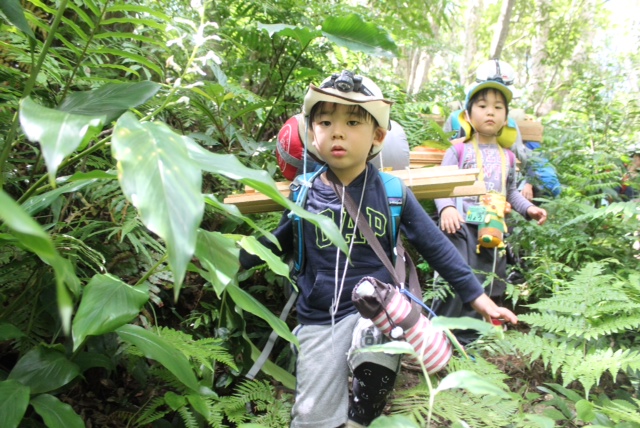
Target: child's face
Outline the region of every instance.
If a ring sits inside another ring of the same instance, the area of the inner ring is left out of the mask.
[[[484,96],[476,100],[472,106],[469,120],[474,129],[480,134],[492,136],[497,135],[506,123],[507,118],[506,116],[507,108],[504,97],[499,91],[493,90],[488,90]]]
[[[353,106],[341,104],[325,103],[313,118],[312,127],[314,138],[313,144],[322,158],[338,176],[353,176],[362,172],[368,156],[373,145],[381,145],[386,134],[385,130],[374,125],[372,121],[368,120],[356,111]]]

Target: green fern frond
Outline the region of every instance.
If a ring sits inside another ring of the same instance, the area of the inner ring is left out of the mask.
[[[581,335],[584,331],[586,327],[586,321],[581,317],[575,317],[561,316],[553,314],[548,314],[532,313],[530,314],[525,314],[519,317],[520,320],[532,326],[538,327],[552,333],[562,332],[566,333],[569,337]]]
[[[172,373],[167,369],[160,365],[151,365],[148,370],[149,375],[160,383],[166,386],[167,389],[184,393],[188,392],[188,388]]]
[[[552,333],[564,333],[568,337],[580,337],[586,340],[598,339],[604,336],[635,329],[640,325],[640,303],[630,300],[627,294],[629,283],[611,275],[604,274],[605,264],[601,261],[588,264],[568,282],[564,283],[554,295],[528,306],[533,309],[537,309],[541,312],[523,315],[521,319],[530,324]]]
[[[503,399],[493,396],[479,396],[460,390],[448,390],[440,393],[436,396],[432,415],[432,422],[441,423],[464,421],[468,426],[477,427],[507,427],[512,422],[518,406],[516,401]],[[421,424],[421,426],[425,426],[428,413],[429,391],[424,383],[411,389],[402,391],[390,401],[391,405],[390,413],[408,415]]]
[[[222,428],[228,426],[223,423],[225,416],[221,403],[217,400],[206,400],[208,411],[209,409],[209,415],[207,419],[208,424],[212,427],[220,427]]]
[[[185,428],[199,428],[198,422],[192,412],[188,407],[184,406],[178,409],[177,411],[181,418],[184,424]]]
[[[485,380],[508,391],[508,387],[504,382],[510,377],[496,366],[479,355],[473,355],[473,360],[469,358],[457,356],[451,359],[447,367],[447,371],[450,373],[457,371],[464,370],[472,371],[478,374]]]
[[[242,423],[250,420],[250,416],[247,411],[247,405],[252,405],[254,410],[262,412],[272,408],[276,400],[274,388],[266,381],[246,381],[240,384],[232,396],[221,397],[220,400],[224,413],[231,422],[236,423]]]
[[[253,419],[253,423],[272,428],[286,427],[290,425],[291,419],[291,415],[292,401],[283,399],[270,402],[260,410],[264,412]],[[286,396],[282,398],[289,397],[290,396]]]
[[[620,333],[631,330],[637,330],[640,326],[640,313],[638,312],[628,315],[623,312],[617,312],[620,314],[624,314],[617,318],[611,317],[604,319],[596,325],[592,325],[583,332],[583,336],[586,340],[595,339],[613,334]],[[612,314],[616,312],[609,312]]]
[[[169,409],[159,409],[163,406],[165,406],[165,401],[163,397],[156,397],[145,405],[139,415],[135,417],[133,422],[134,426],[138,426],[142,427],[152,423],[155,421],[160,419],[169,413]]]
[[[619,371],[634,370],[640,369],[640,351],[620,350],[614,351],[610,349],[597,349],[583,356],[577,356],[562,366],[562,374],[564,386],[568,385],[572,380],[578,380],[583,386],[587,395],[592,386],[598,384],[599,380],[606,371],[610,372],[611,376],[615,379]]]
[[[195,340],[189,335],[183,332],[168,328],[161,328],[159,334],[173,346],[191,360],[196,362],[206,367],[213,372],[213,362],[221,363],[235,370],[238,370],[232,356],[224,346],[224,341],[220,339],[210,338]]]
[[[552,373],[556,373],[559,368],[570,358],[577,352],[573,346],[568,346],[568,342],[559,341],[544,337],[537,336],[532,334],[522,334],[515,332],[508,332],[505,336],[505,340],[520,351],[523,355],[529,355],[531,360],[541,359],[545,367],[550,367]]]
[[[129,423],[135,416],[135,414],[130,411],[124,410],[118,410],[109,414],[109,418],[112,420],[121,422],[124,424]]]
[[[602,407],[598,406],[598,408],[615,422],[619,422],[634,423],[640,425],[640,400],[631,397],[632,402],[621,400],[620,399],[607,402]]]
[[[267,402],[272,400],[274,396],[274,391],[272,386],[266,381],[260,381],[250,382],[246,381],[239,385],[234,395],[236,398],[248,401],[256,401]]]

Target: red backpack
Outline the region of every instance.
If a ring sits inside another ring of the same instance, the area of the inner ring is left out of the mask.
[[[302,168],[303,162],[304,148],[300,137],[298,120],[303,120],[302,114],[298,114],[288,119],[278,133],[276,149],[276,155],[277,161],[283,175],[287,180],[292,181],[298,175],[298,171]]]

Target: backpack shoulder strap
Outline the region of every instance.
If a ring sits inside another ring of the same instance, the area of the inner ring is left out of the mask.
[[[451,126],[452,130],[457,131],[461,130],[460,129],[460,125],[459,116],[461,110],[454,110],[450,115]]]
[[[399,232],[399,228],[401,223],[401,218],[402,212],[406,199],[406,187],[402,179],[393,175],[383,172],[379,172],[381,178],[383,182],[388,201],[391,217],[392,246],[395,246]]]
[[[509,160],[509,164],[511,168],[515,168],[516,164],[516,159],[515,154],[512,150],[508,149],[506,150]]]
[[[458,143],[453,145],[454,148],[457,154],[458,160],[458,168],[462,168],[463,157],[464,151],[464,144],[466,143]]]
[[[304,251],[303,221],[299,216],[290,211],[289,215],[293,223],[293,246],[294,250],[293,259],[293,266],[291,270],[291,274],[294,281],[303,268],[305,258]],[[325,166],[316,171],[297,176],[290,186],[290,198],[299,206],[305,208],[308,191],[314,180],[326,170]]]

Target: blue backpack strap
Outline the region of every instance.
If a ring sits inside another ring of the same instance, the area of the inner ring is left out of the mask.
[[[379,172],[379,173],[384,185],[390,211],[391,219],[391,225],[392,246],[394,248],[399,234],[399,230],[401,222],[402,211],[406,200],[406,187],[402,179],[393,175],[383,172]]]
[[[382,172],[379,172],[384,185],[387,196],[391,219],[390,230],[392,238],[392,247],[394,247],[399,234],[402,212],[406,199],[406,187],[402,179],[393,175]],[[304,248],[303,229],[303,223],[301,218],[293,213],[289,214],[293,221],[294,241],[294,264],[292,270],[292,276],[297,276],[302,270],[304,266]],[[314,172],[299,176],[291,183],[291,198],[299,206],[304,207],[308,190],[315,179],[326,170],[326,167]]]
[[[304,252],[303,223],[302,218],[290,211],[289,215],[293,222],[293,233],[294,249],[293,266],[291,272],[294,281],[297,276],[302,270],[304,266]],[[315,171],[297,176],[291,184],[290,187],[291,192],[289,197],[299,206],[304,208],[306,204],[307,194],[314,180],[326,170],[326,165]]]
[[[462,110],[455,110],[450,114],[451,126],[452,130],[457,131],[461,130],[460,129],[459,115],[461,111]]]

